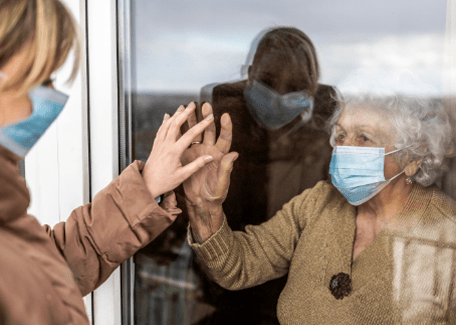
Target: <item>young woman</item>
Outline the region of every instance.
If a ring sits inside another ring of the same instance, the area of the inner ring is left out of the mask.
[[[19,174],[18,164],[62,110],[68,96],[54,89],[50,79],[52,74],[63,65],[72,49],[75,54],[73,76],[77,72],[79,63],[78,28],[69,12],[59,0],[0,0],[0,262],[0,324],[89,324],[82,297],[100,285],[114,270],[122,262],[151,241],[170,225],[181,211],[176,206],[175,194],[171,191],[193,173],[213,159],[210,155],[199,156],[186,166],[181,166],[180,157],[193,141],[214,119],[210,116],[184,134],[180,135],[180,127],[193,113],[195,106],[192,102],[186,109],[182,105],[173,116],[166,115],[157,135],[151,154],[146,164],[136,161],[94,198],[92,203],[75,209],[66,222],[60,223],[53,228],[40,225],[35,218],[27,215],[27,208],[30,202],[29,192]],[[165,196],[159,207],[156,199]]]

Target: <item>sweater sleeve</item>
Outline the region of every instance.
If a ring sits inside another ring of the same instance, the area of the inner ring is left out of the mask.
[[[203,244],[194,243],[191,236],[191,231],[188,232],[189,241],[199,260],[204,266],[209,275],[221,286],[230,290],[237,290],[252,287],[282,276],[287,273],[297,243],[311,213],[309,213],[316,200],[321,182],[313,189],[307,190],[283,206],[282,210],[278,211],[276,215],[269,220],[259,225],[248,225],[244,231],[231,231],[225,219],[221,228]]]
[[[132,256],[135,252],[149,243],[155,238],[174,221],[176,215],[163,210],[157,203],[148,190],[141,174],[144,163],[136,161],[123,171],[121,175],[114,180],[94,197],[93,202],[75,209],[67,220],[56,225],[52,229],[48,226],[43,226],[46,231],[66,260],[71,269],[82,294],[86,295],[101,285],[122,262]]]

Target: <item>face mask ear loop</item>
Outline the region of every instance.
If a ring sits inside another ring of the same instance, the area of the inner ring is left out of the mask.
[[[393,180],[405,172],[406,171],[403,171],[401,172],[390,179],[387,181],[389,182]]]
[[[407,146],[403,148],[394,150],[383,155],[386,155],[384,156],[392,154],[399,151],[406,149],[412,146],[413,145],[408,145],[410,146]]]
[[[410,144],[409,146],[399,149],[397,149],[385,154],[386,155],[384,156],[389,155],[394,153],[408,148],[412,146]],[[390,179],[387,181],[389,182],[391,181],[406,171],[403,171],[401,172]]]

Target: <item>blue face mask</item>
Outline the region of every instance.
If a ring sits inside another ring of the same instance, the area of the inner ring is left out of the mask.
[[[289,123],[300,114],[304,123],[311,119],[314,103],[313,98],[309,97],[305,91],[294,92],[283,95],[278,94],[277,92],[258,81],[254,81],[252,85],[245,88],[244,93],[244,97],[251,112],[255,119],[262,125],[268,129],[273,130],[279,129]]]
[[[32,102],[33,113],[24,120],[15,123],[0,127],[0,145],[19,156],[23,158],[57,117],[62,110],[69,96],[48,87],[39,86],[29,92],[29,96]]]
[[[398,149],[385,154],[385,148],[346,146],[336,146],[333,150],[329,173],[331,174],[331,180],[333,184],[341,193],[346,198],[350,204],[357,206],[369,200],[377,194],[395,178],[404,172],[402,172],[388,180],[385,180],[384,173],[384,156],[404,149]]]

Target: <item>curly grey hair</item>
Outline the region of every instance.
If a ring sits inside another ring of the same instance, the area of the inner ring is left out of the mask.
[[[412,160],[417,161],[423,159],[418,172],[410,178],[423,186],[428,186],[434,183],[443,173],[446,169],[448,158],[453,155],[454,146],[449,118],[441,100],[429,97],[428,98],[388,93],[384,95],[371,93],[353,94],[342,97],[339,92],[338,99],[340,105],[328,121],[327,126],[330,135],[330,143],[334,147],[336,138],[335,126],[343,110],[346,105],[354,105],[376,110],[388,116],[395,133],[395,147],[402,150],[394,154],[403,169]]]

